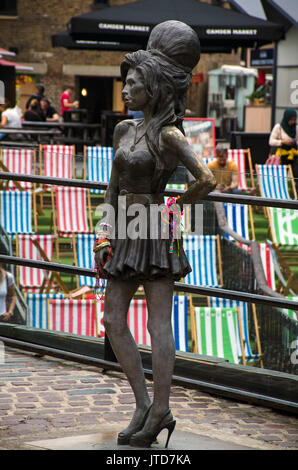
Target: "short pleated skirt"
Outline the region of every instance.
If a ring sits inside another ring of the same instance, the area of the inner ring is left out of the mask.
[[[192,269],[190,265],[183,249],[183,238],[173,239],[172,250],[170,250],[171,240],[168,238],[161,238],[159,230],[158,238],[150,238],[149,234],[146,238],[138,238],[134,239],[128,238],[118,238],[116,233],[115,238],[111,239],[112,254],[105,264],[103,268],[104,277],[108,279],[129,280],[135,280],[140,281],[164,278],[178,281],[185,277]],[[148,234],[150,230],[148,222]],[[128,217],[127,222],[130,222]],[[149,209],[147,211],[149,216]]]

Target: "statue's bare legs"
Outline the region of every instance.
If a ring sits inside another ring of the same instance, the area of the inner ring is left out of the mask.
[[[171,319],[173,291],[173,280],[159,280],[143,282],[146,296],[148,312],[148,329],[151,336],[152,354],[152,366],[154,385],[154,398],[151,410],[145,426],[153,426],[158,423],[164,413],[168,410],[170,390],[175,357],[175,346],[172,332]],[[109,280],[107,284],[105,299],[104,325],[116,357],[128,379],[134,393],[136,401],[136,410],[129,427],[135,426],[143,417],[151,402],[147,389],[140,355],[138,349],[127,325],[127,313],[130,302],[138,286],[138,282],[130,281]]]

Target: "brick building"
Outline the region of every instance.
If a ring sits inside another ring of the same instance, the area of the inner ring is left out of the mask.
[[[42,83],[45,87],[46,95],[60,113],[60,96],[66,84],[74,84],[76,89],[76,98],[80,100],[80,107],[94,106],[94,119],[98,120],[100,109],[122,111],[120,72],[119,66],[126,53],[117,51],[83,51],[52,47],[51,36],[56,33],[64,31],[68,22],[71,17],[89,12],[94,8],[119,5],[134,2],[135,0],[72,0],[9,0],[1,3],[0,10],[0,46],[15,51],[17,62],[33,67],[32,73],[26,75],[22,73],[17,74],[17,96],[20,107],[24,109],[26,100],[35,90],[35,83]],[[239,54],[203,54],[195,73],[200,73],[200,80],[192,84],[189,94],[187,107],[193,111],[197,116],[206,116],[206,110],[208,70],[216,68],[224,63],[239,64],[240,60]],[[82,88],[88,89],[88,100],[81,95]],[[212,0],[204,0],[210,4]]]

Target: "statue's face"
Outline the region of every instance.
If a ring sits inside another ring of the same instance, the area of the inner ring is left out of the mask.
[[[149,98],[144,85],[142,76],[136,69],[130,68],[127,74],[126,78],[125,85],[122,91],[122,96],[125,103],[129,109],[135,111],[139,110],[143,110],[146,105],[148,104]]]

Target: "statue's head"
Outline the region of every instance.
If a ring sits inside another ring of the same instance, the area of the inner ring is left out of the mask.
[[[160,52],[181,66],[187,71],[191,71],[197,64],[200,58],[200,41],[195,31],[188,25],[182,22],[174,20],[169,20],[156,25],[152,30],[148,41],[147,50],[156,51]]]

